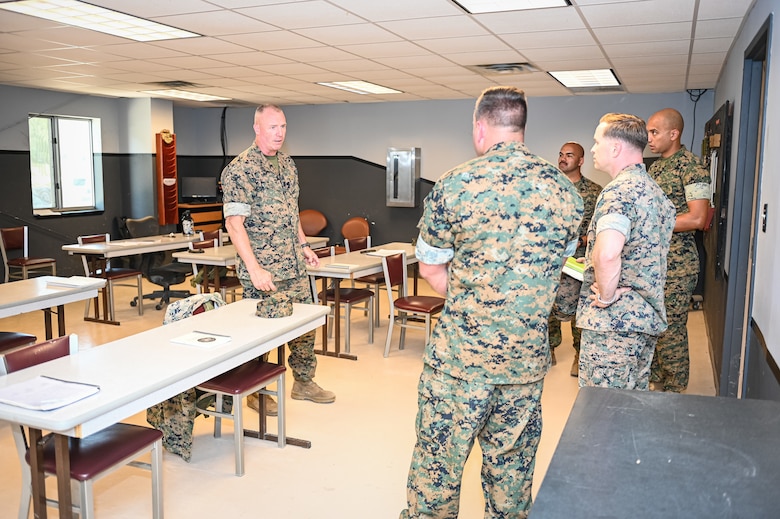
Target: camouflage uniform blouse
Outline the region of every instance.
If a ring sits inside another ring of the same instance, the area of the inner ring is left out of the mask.
[[[583,201],[584,207],[584,215],[578,230],[578,236],[581,237],[586,235],[589,227],[597,199],[603,187],[582,175],[581,178],[574,184]],[[575,257],[584,257],[586,250],[585,244],[576,249]]]
[[[710,175],[701,165],[697,157],[683,146],[676,153],[667,158],[660,158],[653,163],[649,170],[649,174],[659,185],[675,207],[678,214],[684,214],[689,212],[687,201],[710,198]],[[699,274],[699,258],[695,240],[695,231],[675,232],[672,237],[668,259],[668,268],[667,275],[671,277]]]
[[[621,171],[602,191],[598,199],[589,229],[584,276],[576,318],[577,325],[581,328],[598,331],[639,332],[657,336],[667,328],[666,314],[664,302],[664,287],[666,276],[666,264],[670,240],[675,221],[674,207],[659,187],[648,175],[643,164],[636,164]],[[592,305],[589,297],[592,293],[591,287],[595,280],[592,258],[592,248],[596,241],[597,231],[612,229],[620,231],[626,237],[621,256],[621,270],[618,287],[630,287],[634,290],[624,294],[614,303],[603,309]],[[628,229],[622,225],[627,219]]]
[[[292,159],[282,152],[277,152],[279,171],[264,156],[255,143],[239,155],[223,170],[221,178],[225,217],[238,215],[246,217],[245,227],[256,257],[261,267],[273,274],[274,280],[287,280],[307,275],[304,258],[298,236],[298,202],[299,190],[297,169]],[[238,256],[237,273],[239,278],[250,279],[245,264]]]
[[[453,169],[439,179],[425,201],[424,213],[419,224],[421,240],[430,247],[452,250],[454,255],[449,264],[447,302],[424,353],[425,363],[456,378],[482,381],[489,384],[524,384],[541,380],[548,368],[547,320],[557,289],[567,245],[574,244],[583,210],[582,201],[572,183],[554,166],[529,152],[523,143],[499,143],[484,154]],[[421,256],[418,241],[418,258],[427,264],[446,263]]]

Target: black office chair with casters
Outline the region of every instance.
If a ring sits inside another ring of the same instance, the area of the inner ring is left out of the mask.
[[[190,264],[174,262],[170,253],[164,252],[142,253],[140,268],[145,278],[152,283],[163,288],[143,295],[143,299],[160,299],[155,306],[156,310],[161,310],[163,306],[170,302],[170,298],[185,298],[193,295],[187,290],[172,290],[171,286],[180,284],[186,280],[187,276],[193,274]],[[138,219],[126,218],[125,223],[132,238],[138,238],[159,235],[161,230],[155,216],[148,216]],[[138,296],[131,301],[131,306],[139,305]]]

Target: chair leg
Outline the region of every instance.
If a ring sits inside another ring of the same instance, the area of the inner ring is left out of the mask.
[[[390,310],[389,321],[386,339],[385,349],[384,356],[386,359],[389,355],[391,345],[393,330],[395,318],[395,311],[392,307]]]
[[[94,503],[93,480],[87,480],[79,483],[79,499],[80,519],[95,519],[94,508]]]
[[[139,315],[143,315],[143,293],[142,274],[137,275],[138,297],[138,311]]]
[[[244,467],[244,438],[243,415],[243,395],[237,395],[233,397],[233,408],[232,408],[234,428],[235,471],[236,476],[243,476],[245,472]]]
[[[214,431],[213,435],[216,439],[221,437],[221,418],[215,415]],[[223,407],[224,403],[222,394],[218,393],[216,394],[215,409],[218,412],[223,412]]]
[[[374,299],[378,299],[376,295],[369,300],[367,305],[368,309],[368,323],[369,327],[368,334],[368,343],[373,345],[374,339]]]
[[[345,346],[344,350],[348,355],[350,352],[350,341],[351,319],[351,311],[352,305],[348,303],[345,307],[345,320],[344,324],[345,332],[344,334],[345,338]]]
[[[285,375],[283,372],[277,380],[277,405],[278,409],[277,422],[277,426],[278,444],[279,448],[284,448],[286,445],[286,411],[285,394],[286,396],[285,387]]]
[[[399,312],[399,318],[401,319],[401,323],[399,323],[401,327],[400,336],[399,346],[399,350],[404,350],[404,344],[406,332],[406,327],[408,315],[404,312]]]
[[[375,283],[374,290],[375,294],[374,299],[374,323],[375,327],[381,327],[380,316],[380,285]]]
[[[151,470],[152,492],[153,519],[163,519],[164,514],[163,503],[162,475],[163,451],[162,438],[154,443],[151,452]]]

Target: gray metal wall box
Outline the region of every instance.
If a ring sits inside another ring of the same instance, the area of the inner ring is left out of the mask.
[[[420,166],[421,148],[396,148],[390,147],[387,153],[386,194],[386,205],[392,207],[417,207],[416,189],[420,176]]]

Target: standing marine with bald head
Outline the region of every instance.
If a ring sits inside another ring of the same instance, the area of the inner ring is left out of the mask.
[[[695,231],[704,228],[710,205],[710,174],[702,167],[698,158],[680,143],[684,125],[682,115],[672,108],[666,108],[655,113],[647,120],[649,150],[662,155],[647,171],[659,185],[676,208],[676,219],[667,262],[667,277],[665,287],[665,302],[668,324],[667,330],[659,337],[651,371],[651,382],[664,391],[681,392],[687,388],[689,377],[689,359],[687,325],[688,310],[693,292],[697,284],[699,269],[699,258],[695,240]]]
[[[587,233],[598,196],[602,190],[602,186],[592,181],[583,175],[581,169],[584,162],[584,149],[578,142],[566,142],[561,147],[558,158],[558,167],[575,186],[584,203],[584,215],[578,231],[579,237],[576,251],[573,257],[580,258],[585,256],[587,241]],[[581,332],[577,326],[574,318],[582,282],[562,273],[561,282],[554,307],[548,322],[549,332],[549,339],[553,364],[557,363],[554,350],[562,343],[561,320],[571,319],[571,330],[575,354],[570,372],[572,377],[578,377],[578,372]]]

